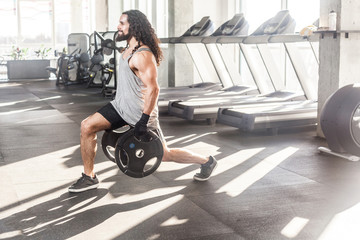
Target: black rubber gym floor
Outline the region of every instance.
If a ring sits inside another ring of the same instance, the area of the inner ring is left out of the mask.
[[[171,163],[162,163],[159,169],[152,175],[142,179],[131,178],[121,173],[115,164],[106,159],[99,146],[95,168],[101,183],[98,189],[78,194],[69,194],[66,188],[81,176],[82,168],[79,146],[80,121],[109,101],[101,96],[98,89],[86,89],[82,86],[70,86],[66,89],[55,87],[55,81],[39,81],[0,82],[0,239],[171,239],[201,239],[205,240],[244,239],[360,239],[360,168],[359,163],[319,154],[316,147],[327,146],[325,140],[316,137],[315,127],[281,129],[277,135],[264,131],[253,133],[244,133],[234,128],[218,124],[210,126],[203,122],[190,122],[165,115],[160,117],[161,126],[170,147],[184,147],[202,154],[213,154],[220,162],[212,178],[206,182],[195,182],[192,178],[200,166]],[[100,144],[102,132],[97,137]]]

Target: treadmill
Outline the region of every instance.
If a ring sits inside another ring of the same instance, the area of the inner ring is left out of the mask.
[[[182,90],[179,95],[170,95],[171,99],[177,99],[185,100],[200,96],[204,97],[225,96],[246,94],[250,94],[254,95],[259,93],[258,88],[253,86],[237,85],[235,87],[232,78],[242,79],[237,70],[230,73],[229,66],[226,66],[224,62],[224,57],[216,44],[216,40],[220,36],[234,36],[247,34],[249,26],[242,13],[239,14],[235,14],[232,19],[229,20],[222,24],[213,34],[208,37],[198,36],[187,36],[177,40],[178,43],[189,44],[189,45],[197,43],[204,46],[218,77],[224,86],[224,88],[217,90],[212,89],[212,91],[204,92],[193,92],[187,93]],[[159,104],[164,101],[160,96]],[[168,100],[165,104],[167,109]],[[207,65],[205,71],[209,69]]]
[[[192,42],[193,43],[199,41],[204,44],[219,77],[224,86],[224,88],[214,92],[210,94],[205,94],[200,97],[219,97],[228,96],[251,95],[259,94],[260,93],[257,86],[239,85],[234,85],[234,79],[240,80],[240,83],[242,78],[240,74],[232,61],[225,61],[229,59],[217,43],[217,40],[222,36],[246,36],[248,33],[249,25],[244,17],[243,13],[239,13],[234,15],[231,19],[222,24],[211,36],[200,39],[188,39],[187,41],[188,43]]]
[[[209,91],[213,89],[217,90],[222,88],[221,82],[217,78],[209,82],[204,82],[193,84],[188,86],[168,87],[160,89],[159,101],[166,101],[165,107],[167,108],[167,104],[169,99],[173,99],[173,97],[184,96],[195,96],[205,91]],[[205,16],[198,22],[189,28],[184,34],[179,37],[160,38],[160,42],[166,44],[183,44],[182,39],[189,37],[193,37],[195,36],[200,37],[207,36],[214,32],[214,24],[208,16]],[[189,51],[193,59],[199,57]],[[161,112],[160,108],[164,104],[159,103],[159,111]],[[194,61],[195,65],[197,61]]]
[[[159,112],[168,112],[168,104],[170,100],[184,100],[199,97],[200,95],[204,97],[212,97],[215,95],[225,95],[258,94],[259,92],[256,87],[250,86],[234,86],[232,79],[234,74],[234,70],[231,75],[224,63],[224,58],[219,50],[214,43],[219,36],[229,36],[244,35],[248,33],[249,26],[242,13],[238,14],[235,14],[233,18],[224,23],[214,32],[208,37],[204,37],[205,34],[198,35],[197,33],[200,26],[205,26],[207,21],[210,21],[209,17],[205,17],[198,23],[185,32],[180,38],[170,38],[162,39],[162,42],[177,44],[185,44],[187,47],[193,59],[195,65],[202,79],[207,79],[212,78],[212,80],[216,79],[223,84],[222,85],[218,84],[214,87],[214,83],[204,82],[199,84],[195,84],[188,87],[161,88],[158,102]],[[199,47],[199,43],[202,49],[205,46],[207,57],[211,60],[206,64],[196,53]],[[202,39],[212,39],[211,41],[207,41],[204,46]],[[241,79],[239,72],[236,78]]]
[[[249,105],[235,106],[231,108],[220,108],[218,111],[217,122],[238,128],[244,131],[252,131],[258,129],[271,129],[273,133],[277,132],[278,128],[312,125],[317,124],[317,96],[316,89],[311,87],[313,78],[308,75],[304,62],[297,50],[296,43],[303,42],[308,42],[312,48],[311,43],[319,39],[313,36],[309,37],[297,35],[277,35],[270,38],[268,43],[282,43],[285,47],[287,53],[292,64],[298,79],[305,93],[309,100],[303,101],[292,101],[273,104],[264,104],[253,108]],[[318,63],[315,53],[312,51],[314,58],[314,62]]]
[[[191,97],[197,96],[202,93],[210,92],[213,90],[217,90],[223,87],[219,79],[217,78],[213,78],[212,81],[197,83],[187,86],[168,87],[162,88],[160,90],[158,102],[159,113],[164,113],[168,111],[168,104],[169,100],[174,99],[182,98],[187,96]],[[160,38],[160,42],[164,44],[183,44],[182,39],[189,37],[201,37],[208,36],[214,32],[214,24],[208,16],[204,16],[201,20],[190,27],[184,34],[179,37]],[[202,63],[201,59],[197,61],[194,60],[199,58],[199,56],[191,52],[189,48],[187,48],[192,58],[197,69],[198,69],[197,63]],[[201,72],[199,72],[202,79],[206,79],[206,77],[201,76]]]
[[[315,125],[317,122],[317,102],[307,100],[305,101],[291,101],[279,103],[259,104],[258,106],[255,104],[239,106],[232,108],[219,108],[218,112],[217,121],[219,123],[238,128],[244,131],[249,132],[258,129],[270,129],[273,133],[277,133],[278,129],[281,128],[310,125]]]
[[[206,119],[208,123],[212,123],[216,120],[219,107],[229,107],[234,105],[251,104],[267,102],[276,102],[292,100],[304,100],[306,99],[303,92],[293,92],[283,91],[283,83],[276,81],[272,78],[272,82],[275,92],[273,92],[256,96],[232,96],[226,97],[200,98],[184,101],[178,100],[169,102],[168,109],[169,113],[178,117],[189,120],[201,120]],[[241,44],[243,41],[247,41],[249,44],[266,43],[271,36],[275,34],[282,34],[294,32],[295,23],[287,10],[281,11],[272,18],[263,23],[251,36],[224,36],[220,37],[215,41],[218,43],[240,43],[241,48],[254,79],[259,87],[259,91],[266,91],[264,83],[256,73],[256,66],[252,63],[245,46]],[[263,59],[268,74],[271,75],[271,71],[266,63],[270,63],[268,59]],[[258,38],[258,42],[254,41]]]

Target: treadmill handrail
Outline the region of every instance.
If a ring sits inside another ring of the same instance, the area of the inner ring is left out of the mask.
[[[309,41],[307,36],[302,36],[298,34],[279,34],[277,35],[271,36],[268,41],[270,43],[286,43],[301,42],[305,42]]]
[[[205,38],[202,36],[190,36],[186,37],[180,37],[178,40],[179,43],[202,43],[202,40]]]
[[[226,43],[231,44],[238,43],[242,43],[245,38],[249,36],[222,36],[217,39],[217,43],[226,44]]]

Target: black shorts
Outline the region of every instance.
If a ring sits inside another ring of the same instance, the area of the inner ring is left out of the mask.
[[[111,130],[114,130],[129,124],[120,116],[111,103],[108,103],[97,111],[99,113],[107,120],[111,123]],[[159,129],[155,129],[154,132],[159,136],[162,141],[164,141],[164,137],[162,132],[160,128]]]
[[[124,126],[129,124],[124,120],[122,118],[115,109],[111,103],[108,103],[97,111],[99,113],[107,120],[111,123],[111,129],[113,130]]]

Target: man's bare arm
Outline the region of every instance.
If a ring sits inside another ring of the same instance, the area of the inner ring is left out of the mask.
[[[157,103],[159,92],[159,88],[157,80],[157,70],[155,58],[151,52],[143,51],[145,52],[140,52],[134,55],[131,62],[130,66],[141,80],[144,84],[146,88],[144,95],[144,108],[143,113],[150,115],[154,109]]]

